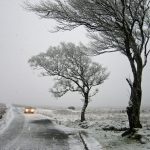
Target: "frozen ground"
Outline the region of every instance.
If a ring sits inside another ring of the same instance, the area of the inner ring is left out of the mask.
[[[9,107],[6,112],[2,119],[0,121],[0,150],[46,150],[50,149],[53,150],[101,150],[101,147],[97,141],[86,132],[84,130],[80,130],[73,128],[67,127],[63,125],[58,125],[56,119],[40,114],[37,113],[33,114],[24,114],[24,109],[22,108],[16,107],[12,106],[14,107]],[[84,148],[88,146],[88,149]]]
[[[13,107],[9,106],[4,105],[6,104],[1,104],[0,102],[0,135],[3,131],[4,133],[4,131],[9,125],[13,119],[14,115],[13,117],[13,110],[12,112]]]
[[[68,127],[78,128],[77,129],[81,128],[81,126],[85,128],[85,130],[95,137],[102,146],[104,150],[145,150],[150,149],[150,108],[146,108],[142,110],[141,116],[141,120],[143,125],[143,129],[139,131],[143,138],[142,137],[141,141],[125,137],[126,138],[122,138],[121,135],[128,126],[128,122],[126,113],[124,112],[126,111],[121,108],[106,108],[88,109],[86,114],[87,122],[79,126],[80,113],[80,109],[76,110],[64,109],[60,108],[54,109],[50,108],[52,109],[38,109],[37,112],[38,113],[48,116],[58,124],[62,124]]]
[[[122,138],[121,135],[128,126],[128,123],[127,116],[124,110],[120,108],[112,108],[110,109],[106,108],[92,109],[88,109],[86,114],[87,122],[83,122],[85,123],[79,125],[80,121],[80,109],[73,110],[61,108],[53,108],[49,109],[37,109],[37,115],[39,114],[38,113],[48,117],[51,120],[57,124],[56,128],[57,128],[59,132],[61,130],[65,132],[69,137],[68,142],[69,145],[72,145],[72,150],[77,150],[81,145],[76,144],[80,140],[79,137],[81,134],[81,137],[87,145],[87,146],[93,150],[93,147],[95,147],[95,150],[99,147],[100,150],[100,147],[99,142],[102,146],[102,150],[146,150],[150,149],[150,108],[144,109],[142,111],[141,116],[141,120],[143,125],[143,129],[139,131],[140,135],[143,137],[141,141],[127,138]],[[2,119],[0,119],[0,134],[3,135],[3,131],[5,134],[5,131],[10,125],[12,121],[16,117],[14,112],[16,111],[14,107],[8,107],[7,109],[7,113],[5,113],[6,108],[4,105],[0,105],[0,114],[4,114]],[[78,131],[79,134],[71,134],[74,133],[74,129],[70,129],[73,128],[77,129]],[[98,140],[96,141],[91,137],[94,137]],[[24,134],[20,136],[24,138]],[[36,117],[33,116],[33,119],[36,119]],[[81,132],[78,129],[83,129]],[[86,132],[90,133],[87,135]],[[17,111],[19,111],[20,112],[21,111],[17,109]],[[5,140],[6,142],[6,138],[4,138]],[[4,141],[0,145],[3,143],[4,145]],[[65,128],[68,127],[70,128]]]

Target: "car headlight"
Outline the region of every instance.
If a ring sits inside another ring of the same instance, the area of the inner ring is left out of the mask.
[[[34,112],[36,110],[32,109],[31,108],[31,112]]]
[[[29,112],[29,109],[24,110],[27,112]]]

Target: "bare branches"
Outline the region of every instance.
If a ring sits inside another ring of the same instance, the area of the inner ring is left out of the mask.
[[[142,57],[147,58],[147,52],[146,47],[149,40],[150,32],[146,32],[150,29],[150,11],[149,6],[150,0],[117,0],[119,1],[113,0],[96,0],[92,1],[86,0],[70,0],[64,1],[56,0],[52,1],[44,0],[37,4],[25,3],[26,9],[34,12],[42,18],[53,19],[57,21],[58,23],[54,31],[65,30],[71,30],[81,25],[85,26],[89,32],[96,32],[100,34],[99,39],[93,39],[91,46],[96,55],[113,52],[119,51],[127,56],[127,54],[132,52],[138,57]],[[147,59],[142,62],[144,62],[143,67],[148,60]]]
[[[132,91],[133,87],[133,84],[131,80],[127,78],[126,79],[126,80],[129,85]]]
[[[147,63],[148,55],[150,54],[150,50],[146,51],[148,52],[145,52],[144,58],[143,69],[145,67]]]
[[[42,53],[36,56],[33,56],[29,61],[30,65],[35,68],[44,68],[42,69],[46,71],[41,73],[43,74],[42,75],[56,76],[56,82],[54,86],[51,90],[51,91],[56,97],[60,97],[62,96],[69,91],[74,92],[78,92],[84,96],[85,94],[92,95],[94,96],[97,92],[93,93],[95,94],[90,94],[92,88],[103,83],[107,78],[109,74],[107,73],[106,72],[106,68],[104,68],[100,65],[96,63],[92,62],[90,58],[84,54],[84,50],[85,46],[82,44],[79,46],[75,46],[75,45],[71,43],[65,44],[66,43],[61,43],[61,45],[57,47],[50,47],[48,51],[46,53]]]
[[[146,41],[144,47],[144,59],[143,68],[146,66],[149,53],[150,53],[150,49],[148,49],[148,45],[150,38],[150,32],[149,34],[147,37],[146,35]],[[149,33],[150,31],[149,32],[148,30]]]

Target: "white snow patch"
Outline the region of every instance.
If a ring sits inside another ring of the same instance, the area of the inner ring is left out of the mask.
[[[6,115],[5,113],[3,117],[0,121],[0,134],[2,134],[7,128],[10,124],[14,117],[13,108],[13,106],[9,105],[7,107]]]
[[[78,133],[77,135],[70,135],[68,141],[70,149],[71,150],[85,150],[83,143],[81,142],[81,138],[80,140]]]
[[[97,140],[90,135],[89,137],[89,135],[85,135],[81,133],[81,135],[86,145],[89,150],[102,150],[102,147]]]

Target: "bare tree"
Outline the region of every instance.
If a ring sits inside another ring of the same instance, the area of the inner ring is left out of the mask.
[[[85,26],[90,33],[92,38],[94,39],[92,46],[93,46],[93,50],[97,55],[105,53],[114,52],[118,51],[128,58],[131,68],[133,76],[133,79],[128,78],[126,79],[131,89],[131,93],[129,102],[129,106],[127,108],[127,112],[129,121],[130,131],[135,128],[141,128],[142,126],[140,122],[140,110],[142,95],[142,89],[141,87],[143,70],[147,63],[148,56],[150,52],[150,48],[149,50],[148,47],[150,36],[150,11],[149,6],[150,4],[150,0],[64,0],[54,0],[54,2],[46,0],[36,4],[26,3],[26,8],[29,10],[34,12],[42,18],[51,19],[55,19],[58,23],[56,27],[57,30],[71,30],[81,25]]]
[[[90,58],[83,53],[83,49],[84,49],[83,45],[77,46],[76,46],[72,43],[64,44],[66,43],[61,43],[61,45],[57,47],[50,47],[48,51],[46,53],[42,53],[36,56],[33,56],[29,61],[32,67],[37,68],[43,68],[42,75],[51,76],[56,76],[55,81],[56,79],[56,82],[54,86],[51,90],[55,97],[60,97],[62,96],[69,91],[74,92],[79,92],[84,98],[83,103],[84,101],[84,103],[81,114],[81,122],[85,120],[85,112],[89,102],[89,98],[93,96],[99,91],[96,87],[95,89],[96,86],[102,84],[107,78],[109,74],[107,73],[106,72],[106,68],[105,68],[98,64],[94,62],[92,62]]]

